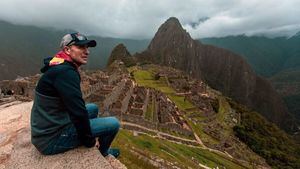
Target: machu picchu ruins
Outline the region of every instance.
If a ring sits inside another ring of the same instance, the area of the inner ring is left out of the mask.
[[[249,161],[248,157],[242,154],[252,152],[232,134],[228,134],[227,130],[240,123],[240,114],[233,109],[224,110],[223,100],[220,99],[221,93],[211,88],[207,85],[202,80],[193,78],[192,76],[174,68],[150,64],[138,64],[130,67],[126,66],[122,60],[112,60],[107,69],[103,71],[99,70],[92,71],[80,70],[82,95],[87,103],[91,102],[97,104],[100,109],[101,116],[114,116],[118,118],[122,124],[122,128],[136,132],[145,133],[158,138],[190,146],[202,146],[214,151],[222,153],[226,156],[232,156],[242,161]],[[16,100],[25,101],[29,101],[33,99],[33,92],[40,75],[27,77],[9,81],[3,81],[0,83],[1,91],[0,104],[12,102]],[[258,157],[254,157],[262,164],[265,162]],[[220,120],[220,116],[225,119]]]
[[[152,136],[182,144],[193,146],[202,146],[214,149],[221,152],[225,152],[241,160],[248,160],[241,154],[246,152],[239,147],[248,148],[235,137],[230,134],[228,135],[224,134],[228,127],[232,127],[240,122],[239,114],[232,109],[230,113],[226,113],[224,119],[224,123],[219,123],[218,118],[221,104],[218,96],[220,93],[210,88],[201,80],[195,79],[184,73],[173,68],[148,64],[126,68],[121,61],[116,60],[113,68],[108,71],[80,71],[82,80],[81,87],[83,96],[86,102],[92,102],[97,104],[100,108],[101,116],[115,116],[120,120],[124,129],[146,133]],[[3,81],[0,83],[2,94],[0,99],[2,104],[10,102],[14,100],[28,101],[33,99],[33,91],[40,75],[36,75],[11,81]],[[148,72],[150,76],[145,78],[145,81],[149,80],[155,86],[149,86],[139,82],[138,75],[142,72]],[[203,133],[195,132],[195,125],[201,125],[203,129]],[[214,142],[209,139],[202,139],[203,134],[208,135]]]

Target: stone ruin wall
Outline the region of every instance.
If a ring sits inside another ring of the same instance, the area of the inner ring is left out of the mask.
[[[183,128],[180,124],[176,123],[169,123],[163,124],[159,123],[158,125],[158,129],[162,131],[167,130],[178,133],[184,135],[192,137],[194,136],[193,132],[189,129]]]
[[[144,87],[137,86],[134,88],[133,95],[131,97],[130,108],[128,109],[128,113],[136,115],[141,116],[144,118],[145,114],[146,113],[149,100],[149,89],[147,89]]]
[[[207,86],[201,81],[198,80],[196,81],[190,85],[190,94],[187,95],[187,98],[195,105],[201,110],[204,112],[205,116],[213,116],[218,110],[218,99],[210,96],[207,92]]]
[[[133,89],[134,89],[132,81],[128,80],[126,84],[125,91],[127,91],[124,98],[123,97],[122,103],[121,112],[124,113],[127,111],[129,103],[131,96],[133,93]]]
[[[105,109],[109,110],[109,115],[119,116],[127,111],[129,104],[130,99],[133,92],[133,83],[132,81],[127,79],[124,79],[120,82],[119,82],[117,86],[115,86],[111,94],[107,95],[107,96],[103,103]]]
[[[187,92],[189,89],[189,84],[186,79],[176,78],[168,78],[169,82],[170,82],[170,86],[178,92]]]
[[[152,122],[140,117],[141,116],[137,116],[132,114],[122,114],[122,121],[124,121],[134,123],[145,127],[150,129],[157,130],[157,123]]]
[[[0,81],[0,103],[5,103],[11,101],[18,100],[25,101],[29,101],[33,99],[34,95],[34,90],[37,82],[40,77],[39,73],[38,75],[22,78],[24,77],[20,77],[15,80],[6,80]]]
[[[119,82],[113,89],[111,93],[107,95],[106,99],[103,101],[103,105],[105,109],[109,108],[110,104],[111,105],[118,100],[118,98],[122,91],[124,87],[126,82],[124,81],[126,80],[123,80]]]
[[[127,75],[121,72],[116,71],[114,72],[109,76],[108,80],[108,84],[111,85],[115,85],[121,81],[121,80],[128,79],[129,75]]]
[[[92,78],[88,77],[84,78],[83,84],[87,86],[86,90],[83,90],[83,95],[88,96],[90,95],[96,98],[101,96],[99,95],[104,95],[103,106],[99,107],[105,110],[109,110],[110,114],[107,115],[113,115],[117,117],[122,121],[126,121],[140,125],[151,129],[164,131],[166,130],[176,132],[181,134],[190,136],[191,132],[188,128],[183,126],[182,118],[179,118],[180,114],[176,108],[175,104],[168,99],[164,94],[156,90],[143,87],[136,86],[135,83],[126,76],[119,74],[113,74],[110,76],[97,76],[92,74]],[[150,121],[145,118],[145,113],[147,110],[147,106],[149,106],[149,100],[153,101],[154,106],[153,115],[153,119]],[[101,92],[103,89],[103,93]]]
[[[162,117],[158,117],[159,121],[158,128],[160,130],[167,130],[179,133],[184,135],[191,136],[193,135],[193,133],[187,123],[180,114],[179,112],[180,112],[174,103],[167,98],[166,96],[159,92],[157,102],[158,100],[158,105],[157,105],[159,108],[160,109],[158,115]]]
[[[191,130],[181,116],[178,109],[173,102],[172,102],[162,93],[153,89],[138,86],[134,86],[131,80],[127,80],[126,84],[122,80],[114,89],[110,95],[109,94],[105,101],[106,106],[109,105],[110,109],[110,114],[118,117],[121,121],[130,122],[151,129],[155,130],[176,132],[183,135],[192,136],[193,134]],[[149,106],[150,95],[156,105],[152,113],[156,114],[157,120],[153,119],[152,121],[145,119],[145,113],[147,110],[147,106]]]

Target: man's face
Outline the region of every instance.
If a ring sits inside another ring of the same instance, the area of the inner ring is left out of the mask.
[[[82,46],[70,45],[72,46],[67,46],[66,52],[76,64],[80,65],[85,64],[87,63],[89,52],[88,47],[87,45],[83,46]]]

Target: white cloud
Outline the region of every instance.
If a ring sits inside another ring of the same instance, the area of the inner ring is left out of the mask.
[[[60,29],[74,29],[87,34],[112,37],[141,39],[144,38],[152,38],[160,25],[168,18],[172,16],[177,17],[193,38],[234,35],[241,34],[253,35],[258,34],[263,34],[275,36],[287,35],[291,35],[300,30],[300,0],[289,0],[285,1],[279,0],[267,0],[263,1],[255,0],[188,0],[184,1],[180,0],[163,0],[159,1],[151,0],[112,0],[108,1],[104,0],[26,0],[2,0],[0,3],[0,19],[18,24],[32,25],[50,27],[54,27]],[[210,18],[193,28],[189,23],[197,23],[200,18]]]

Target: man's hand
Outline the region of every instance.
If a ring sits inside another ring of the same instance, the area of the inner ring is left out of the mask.
[[[95,148],[96,146],[99,150],[100,146],[100,145],[98,137],[97,136],[96,141]]]
[[[87,135],[84,136],[86,137],[81,138],[81,140],[84,146],[85,146],[89,148],[94,147],[96,142],[96,139],[94,137]]]

